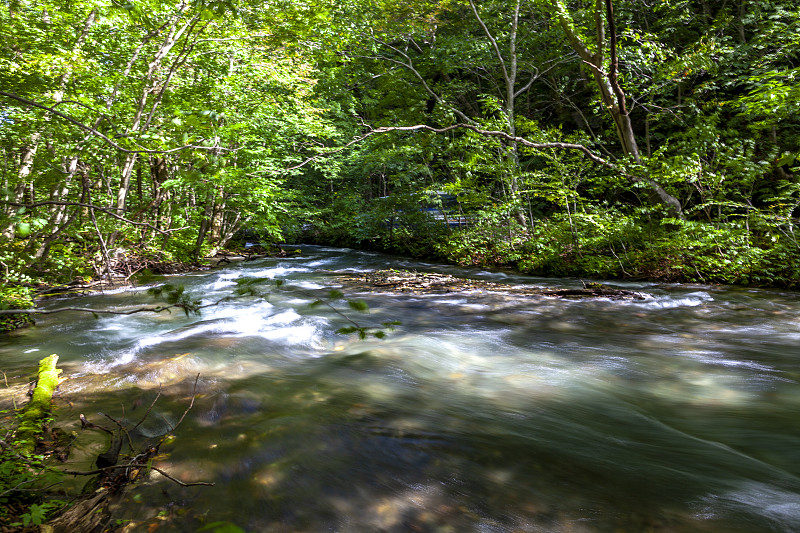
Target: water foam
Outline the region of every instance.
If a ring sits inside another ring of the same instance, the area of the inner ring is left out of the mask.
[[[739,488],[720,495],[708,495],[702,499],[703,509],[697,514],[698,518],[711,519],[721,516],[743,512],[761,516],[771,521],[780,531],[795,532],[800,521],[800,494],[763,483],[751,482],[743,485]]]
[[[652,309],[665,309],[685,307],[697,307],[715,300],[709,293],[701,291],[686,294],[679,298],[676,298],[670,295],[666,296],[656,296],[654,299],[643,302],[634,301],[633,303],[642,307]]]

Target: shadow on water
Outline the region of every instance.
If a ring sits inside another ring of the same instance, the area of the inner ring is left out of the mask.
[[[63,409],[64,420],[76,421],[78,412],[104,410],[117,417],[137,417],[163,385],[163,394],[142,437],[166,431],[186,408],[195,374],[201,373],[197,403],[158,465],[184,481],[215,481],[214,488],[181,488],[158,476],[133,489],[115,514],[135,531],[196,531],[209,522],[227,521],[249,531],[352,531],[743,532],[798,531],[800,527],[800,431],[796,419],[800,396],[797,373],[799,327],[792,317],[798,306],[792,295],[676,287],[651,289],[653,298],[643,303],[530,299],[494,294],[410,295],[362,295],[372,310],[359,320],[401,319],[402,327],[384,340],[359,341],[333,333],[342,325],[337,314],[307,307],[312,298],[290,291],[222,306],[199,318],[172,316],[70,321],[54,319],[0,346],[5,361],[19,366],[21,359],[4,356],[33,349],[62,353],[69,379],[62,387],[62,395],[74,404]],[[239,276],[283,276],[313,292],[336,284],[328,270],[387,268],[387,256],[309,247],[303,259],[269,260],[185,279],[209,300],[227,292]],[[135,305],[142,296],[117,293],[96,298],[105,305]],[[87,442],[77,456],[87,458],[101,443]]]

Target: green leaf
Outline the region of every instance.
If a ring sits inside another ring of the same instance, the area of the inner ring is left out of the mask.
[[[223,521],[217,521],[205,525],[197,530],[198,532],[203,531],[209,531],[213,533],[245,533],[245,530],[244,530],[232,523]]]
[[[350,307],[355,310],[361,312],[367,312],[369,308],[368,307],[367,303],[362,300],[348,300],[347,302]]]

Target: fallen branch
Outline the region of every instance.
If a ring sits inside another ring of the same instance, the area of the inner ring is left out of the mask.
[[[120,469],[135,468],[139,469],[144,468],[155,471],[172,481],[184,487],[195,486],[215,486],[215,484],[210,482],[193,482],[187,483],[179,480],[166,473],[163,469],[147,464],[129,463],[127,464],[109,466],[90,471],[78,471],[64,470],[63,473],[76,476],[88,476],[106,473],[107,472]]]
[[[192,408],[196,397],[197,386],[199,379],[200,374],[198,373],[195,379],[192,396],[189,404],[176,424],[169,430],[174,431],[182,423],[185,417]],[[163,442],[163,437],[161,442]]]
[[[183,304],[175,304],[177,305],[166,306],[144,307],[126,311],[121,311],[97,309],[88,308],[70,307],[48,310],[44,310],[32,308],[28,309],[14,309],[0,310],[0,316],[7,315],[30,314],[46,315],[69,311],[86,312],[94,314],[129,315],[142,312],[157,312],[167,311],[172,308],[177,308],[186,309],[191,307]]]
[[[584,283],[584,288],[551,288],[522,285],[513,285],[474,279],[460,278],[447,274],[431,273],[391,270],[380,270],[354,276],[349,276],[342,279],[343,284],[350,288],[423,294],[434,293],[450,293],[475,291],[512,294],[522,296],[542,296],[562,298],[569,297],[599,297],[632,300],[643,300],[649,298],[645,294],[628,290],[615,288],[596,283]]]

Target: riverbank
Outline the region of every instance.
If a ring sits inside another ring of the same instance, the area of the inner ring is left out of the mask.
[[[166,276],[206,270],[239,262],[249,261],[271,256],[282,257],[299,254],[299,250],[285,250],[278,245],[274,251],[259,245],[248,247],[242,246],[226,250],[217,251],[213,256],[190,261],[154,259],[150,257],[134,253],[116,256],[113,269],[103,275],[77,277],[71,281],[64,283],[47,276],[32,278],[27,283],[3,284],[0,288],[0,332],[7,332],[33,325],[35,320],[28,314],[3,314],[3,310],[22,310],[35,308],[38,301],[56,297],[77,296],[145,285],[161,280]]]

